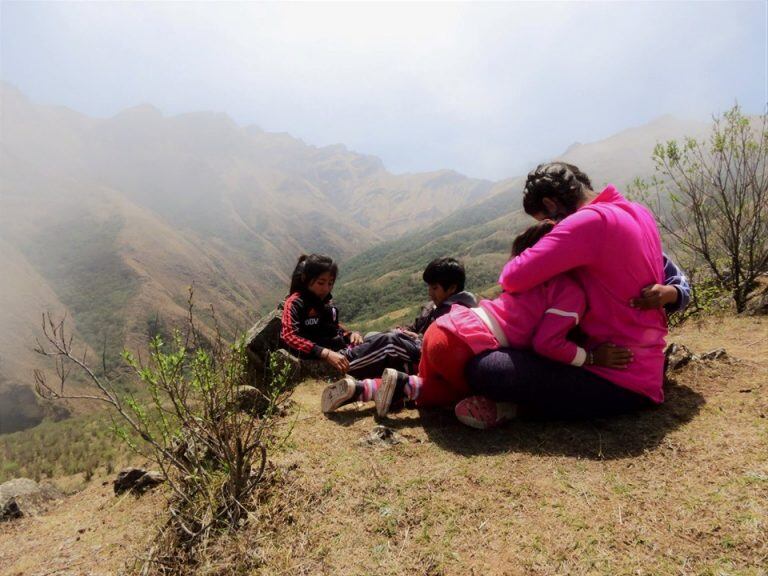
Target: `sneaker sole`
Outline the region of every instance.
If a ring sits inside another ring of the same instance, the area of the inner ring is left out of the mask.
[[[323,413],[329,413],[334,411],[349,401],[354,396],[355,390],[355,383],[354,379],[348,376],[329,385],[324,389],[321,398],[321,409]]]
[[[462,414],[456,413],[457,419],[463,424],[474,429],[485,430],[496,428],[514,419],[517,413],[517,407],[514,403],[498,402],[496,405],[496,419],[493,421],[488,421],[476,418],[469,414]]]
[[[471,416],[467,415],[457,415],[457,419],[463,424],[467,426],[475,429],[484,430],[492,428],[494,426],[490,426],[484,421],[476,419]]]
[[[377,415],[382,418],[387,415],[391,406],[392,400],[397,384],[397,371],[391,368],[384,369],[384,372],[379,387],[376,392],[374,398]]]

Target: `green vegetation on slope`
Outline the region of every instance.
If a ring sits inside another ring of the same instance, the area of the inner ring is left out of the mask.
[[[111,421],[101,412],[96,414],[81,416],[57,422],[46,421],[34,428],[10,434],[0,435],[0,483],[16,477],[28,477],[37,480],[81,473],[88,477],[98,468],[104,468],[109,474],[116,467],[128,460],[130,453],[128,446],[114,435]]]
[[[92,349],[100,353],[106,346],[106,363],[108,368],[114,368],[121,363],[120,354],[123,348],[127,306],[138,289],[140,281],[131,269],[126,266],[118,252],[117,237],[123,225],[122,218],[115,216],[101,222],[85,216],[77,222],[66,221],[47,228],[28,240],[27,244],[22,247],[26,255],[51,284],[62,302],[70,309],[75,317],[78,333]]]
[[[344,263],[342,267],[338,285],[334,295],[341,309],[343,319],[365,329],[384,329],[389,321],[381,318],[390,312],[405,309],[410,314],[418,311],[418,305],[426,301],[426,291],[421,275],[427,263],[437,257],[452,256],[464,261],[467,272],[466,289],[481,294],[492,292],[503,264],[508,257],[512,240],[517,233],[530,223],[530,219],[518,210],[519,200],[516,193],[510,190],[493,197],[470,209],[462,210],[423,231],[379,245]],[[405,313],[400,315],[409,321],[413,318]]]

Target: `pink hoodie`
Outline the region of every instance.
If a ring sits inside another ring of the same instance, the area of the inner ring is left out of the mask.
[[[664,310],[639,310],[629,306],[630,299],[637,296],[646,285],[663,282],[661,242],[653,216],[645,207],[627,200],[612,186],[608,186],[593,201],[562,221],[534,246],[508,262],[498,280],[506,291],[523,292],[571,269],[586,292],[588,307],[581,326],[589,338],[587,347],[592,348],[602,343],[611,342],[631,349],[634,355],[632,363],[624,370],[590,366],[585,368],[616,384],[646,396],[660,404],[663,400],[664,339],[668,331]]]
[[[465,342],[476,355],[484,351],[506,347],[521,349],[532,349],[541,355],[559,362],[581,366],[586,358],[586,351],[567,339],[568,332],[578,324],[584,312],[586,300],[584,290],[566,273],[523,292],[515,294],[505,293],[494,299],[480,301],[480,308],[467,308],[463,306],[453,306],[449,313],[438,318],[437,324],[455,334]]]

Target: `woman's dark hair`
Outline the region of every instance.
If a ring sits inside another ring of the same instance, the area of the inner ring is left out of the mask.
[[[306,289],[312,281],[326,272],[330,272],[335,280],[338,273],[338,267],[332,258],[323,255],[315,254],[309,255],[301,255],[292,274],[289,294]]]
[[[533,246],[542,238],[552,230],[556,224],[553,220],[544,220],[530,227],[515,238],[512,245],[511,257],[515,257],[519,255],[525,250]]]
[[[552,163],[542,164],[528,174],[523,195],[523,206],[526,213],[530,215],[546,212],[542,199],[547,197],[560,203],[568,214],[575,212],[579,202],[585,197],[585,190],[592,190],[591,179],[576,166],[562,162],[554,162]]]
[[[463,265],[457,260],[453,258],[447,257],[445,258],[438,258],[430,262],[425,269],[422,276],[424,282],[428,284],[439,284],[444,290],[448,290],[452,286],[456,285],[456,291],[460,292],[464,290],[466,274]]]

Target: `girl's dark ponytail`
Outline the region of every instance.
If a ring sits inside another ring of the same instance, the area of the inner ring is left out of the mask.
[[[306,286],[302,280],[305,264],[308,257],[306,254],[302,254],[299,258],[292,274],[290,285],[289,294],[299,291]]]
[[[338,267],[332,258],[317,254],[301,255],[292,274],[289,294],[306,289],[309,283],[324,273],[329,272],[335,278],[338,272]]]

